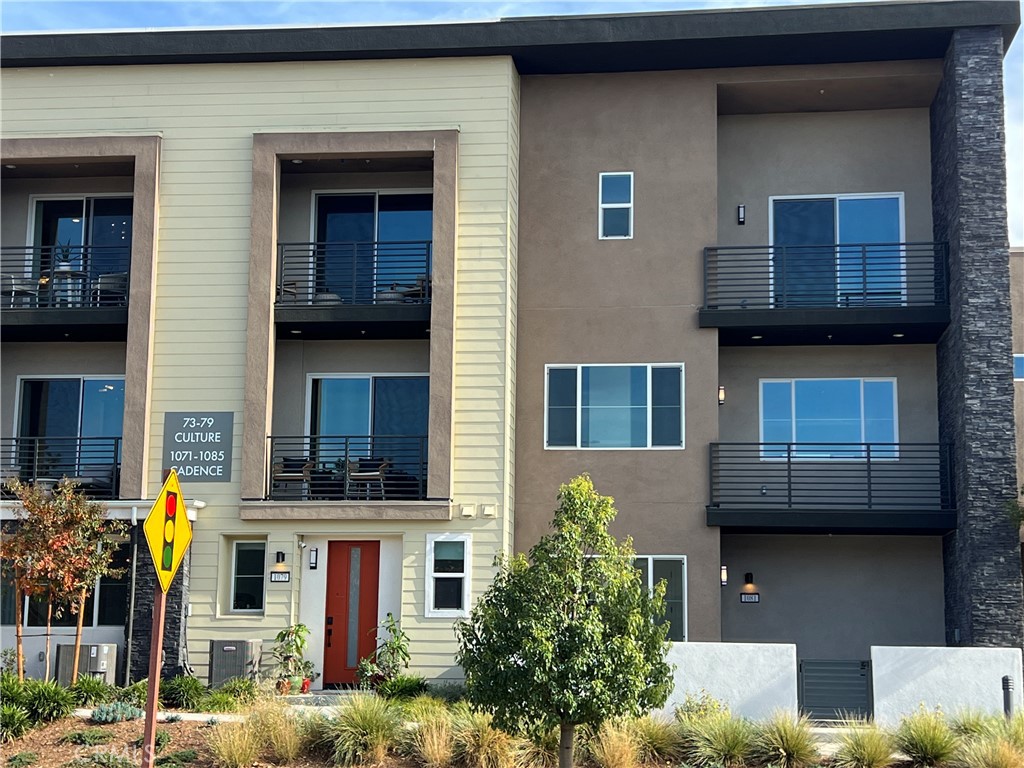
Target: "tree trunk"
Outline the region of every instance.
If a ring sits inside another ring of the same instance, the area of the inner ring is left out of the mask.
[[[72,685],[77,681],[79,665],[84,616],[84,611],[86,600],[86,590],[82,589],[79,596],[78,612],[74,645],[73,663],[70,682]]]
[[[52,625],[53,605],[52,592],[47,592],[47,618],[46,622],[44,676],[44,681],[50,681],[51,639]]]
[[[560,726],[559,751],[558,755],[559,761],[559,768],[573,768],[574,754],[574,724],[562,722]]]
[[[16,607],[15,616],[16,646],[16,664],[19,681],[24,681],[24,668],[25,662],[23,641],[24,597],[23,588],[24,584],[23,579],[16,577],[15,582]]]

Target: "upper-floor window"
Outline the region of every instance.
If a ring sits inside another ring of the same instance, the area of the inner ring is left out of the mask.
[[[1013,360],[1014,380],[1024,380],[1024,354],[1013,354]]]
[[[892,459],[897,457],[898,427],[896,396],[896,380],[892,378],[853,378],[849,379],[798,379],[760,380],[760,442],[769,444],[762,446],[762,458],[841,459],[862,459],[868,457]],[[791,448],[780,443],[796,444]]]
[[[682,363],[640,365],[549,365],[546,369],[546,448],[624,449],[684,448],[684,367]]]
[[[599,239],[631,239],[633,235],[633,172],[611,172],[599,174]]]
[[[903,193],[787,197],[771,197],[772,286],[775,303],[786,307],[827,305],[850,306],[899,306],[906,301],[905,251],[900,245],[904,240]]]

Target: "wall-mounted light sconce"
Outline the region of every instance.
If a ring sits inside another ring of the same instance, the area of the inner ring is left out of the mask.
[[[718,388],[718,403],[720,406],[724,404],[726,400],[726,390],[724,386],[720,385]]]
[[[737,225],[745,225],[746,211],[746,205],[737,205]]]
[[[728,566],[724,564],[721,567],[721,586],[727,586],[728,582]]]
[[[285,562],[285,552],[281,551],[277,551],[275,558],[276,563],[280,564]]]
[[[746,572],[744,576],[744,583],[749,586],[754,584],[754,578],[752,572]]]
[[[309,552],[309,566],[310,570],[316,570],[318,566],[318,548],[311,548]]]

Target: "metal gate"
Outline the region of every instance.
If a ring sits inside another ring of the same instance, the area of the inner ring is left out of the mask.
[[[851,717],[866,718],[872,715],[871,661],[831,660],[801,660],[799,664],[799,698],[801,711],[812,719],[825,721],[840,720]]]

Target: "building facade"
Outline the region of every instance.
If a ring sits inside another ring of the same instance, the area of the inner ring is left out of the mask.
[[[1001,0],[514,20],[453,26],[104,34],[6,37],[3,67],[3,468],[24,479],[74,476],[122,517],[143,517],[167,469],[176,466],[195,521],[191,558],[172,590],[172,641],[167,666],[207,674],[210,641],[264,640],[296,621],[311,627],[310,654],[325,685],[347,684],[389,612],[410,636],[414,670],[432,678],[457,677],[452,626],[488,585],[496,555],[527,550],[548,529],[559,483],[585,470],[620,509],[614,533],[631,536],[649,582],[666,581],[672,641],[795,642],[809,688],[829,691],[811,711],[858,708],[870,645],[1022,645],[1024,634],[1019,537],[1004,512],[1015,491],[1012,352],[1021,352],[1019,321],[1011,332],[1002,117],[1002,57],[1019,24],[1019,5]],[[151,583],[134,541],[133,573],[116,585],[123,612],[95,622],[94,637],[130,636],[128,672],[139,678]]]

